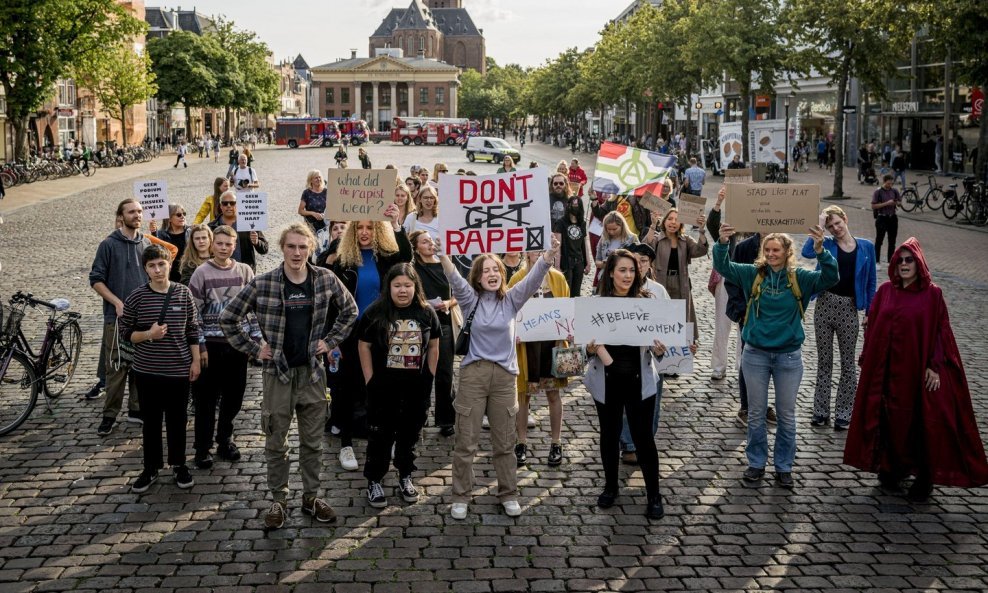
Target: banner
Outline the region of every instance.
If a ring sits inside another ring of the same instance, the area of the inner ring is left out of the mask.
[[[743,169],[726,169],[724,182],[725,184],[738,183],[753,183],[752,170],[748,167]]]
[[[693,323],[685,323],[682,331],[674,337],[672,341],[663,344],[667,347],[665,355],[655,363],[657,374],[693,374],[693,355],[689,348],[694,332]]]
[[[238,230],[243,231],[266,231],[268,228],[268,192],[244,192],[237,194],[237,218]]]
[[[688,224],[695,227],[697,218],[705,215],[706,198],[685,193],[680,193],[677,205],[679,223]]]
[[[515,335],[523,342],[549,341],[564,340],[570,335],[574,335],[574,298],[530,298],[518,313],[515,320]]]
[[[684,329],[686,321],[686,301],[646,298],[593,297],[575,298],[575,343],[586,344],[592,340],[599,344],[641,346],[651,346],[656,339],[668,345]]]
[[[726,186],[727,196],[722,208],[726,208],[724,215],[725,223],[734,226],[736,232],[754,232],[765,233],[778,232],[804,234],[813,226],[817,224],[820,206],[820,186],[808,184],[731,184]]]
[[[743,160],[743,141],[741,131],[741,122],[724,122],[719,125],[720,132],[718,146],[719,146],[718,153],[720,157],[721,169],[725,171],[732,161],[734,156],[737,155]]]
[[[142,207],[144,220],[161,220],[169,218],[168,217],[167,183],[163,180],[152,181],[146,180],[134,182],[134,197],[138,200]]]
[[[327,201],[325,213],[326,219],[334,221],[389,220],[384,214],[385,209],[393,203],[398,171],[394,169],[347,169],[329,168],[327,178]]]
[[[550,199],[546,180],[549,171],[542,167],[486,176],[470,176],[444,175],[440,177],[439,200],[442,205],[439,212],[439,225],[443,248],[448,255],[466,255],[547,250],[551,245]]]
[[[750,163],[773,163],[781,165],[786,159],[785,147],[786,141],[786,120],[763,120],[749,122],[749,147]]]
[[[650,186],[656,186],[665,180],[676,163],[676,157],[634,148],[610,142],[603,142],[598,153],[592,188],[597,191],[610,194],[624,194],[637,190],[659,193]]]

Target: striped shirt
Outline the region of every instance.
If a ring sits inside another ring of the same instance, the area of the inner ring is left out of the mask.
[[[187,287],[173,282],[170,286],[173,291],[164,319],[168,331],[161,340],[145,341],[135,344],[135,355],[132,369],[137,372],[175,378],[187,378],[192,360],[191,347],[198,347],[200,336],[200,325],[191,293]],[[119,319],[121,338],[130,342],[134,333],[146,331],[159,319],[166,295],[152,290],[148,283],[134,290],[125,300],[123,316]]]

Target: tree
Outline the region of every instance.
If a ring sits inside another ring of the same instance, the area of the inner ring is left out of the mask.
[[[50,98],[57,78],[69,75],[75,66],[91,59],[94,53],[106,47],[112,47],[145,31],[146,24],[132,16],[126,8],[114,0],[4,0],[0,13],[0,82],[3,86],[7,105],[6,114],[12,125],[15,137],[15,155],[20,159],[26,158],[28,150],[26,142],[30,116]]]
[[[225,72],[229,67],[224,61],[229,59],[213,37],[199,36],[189,32],[176,31],[163,38],[152,39],[148,45],[148,53],[151,58],[158,86],[158,98],[168,103],[181,103],[184,107],[186,119],[186,139],[192,123],[191,112],[192,107],[205,107],[213,104],[213,98],[221,81],[216,72]]]
[[[80,84],[92,92],[109,115],[120,121],[124,145],[128,144],[126,117],[128,108],[145,101],[157,92],[154,74],[151,70],[151,61],[146,52],[138,54],[129,47],[121,44],[100,52],[96,52],[75,69],[75,77]]]
[[[846,140],[843,133],[844,110],[849,79],[856,77],[873,92],[882,98],[886,98],[886,79],[895,73],[896,63],[906,55],[915,30],[919,27],[921,14],[915,2],[902,2],[898,0],[816,0],[812,2],[790,3],[785,15],[785,22],[791,37],[804,59],[823,75],[828,77],[837,86],[835,161],[833,197],[843,197],[843,158]]]
[[[258,40],[256,33],[237,29],[234,22],[220,16],[216,21],[216,29],[206,35],[215,40],[226,56],[223,69],[217,72],[218,85],[210,103],[211,106],[223,107],[225,111],[225,125],[224,136],[230,140],[231,109],[244,109],[258,113],[270,113],[278,110],[279,88],[279,76],[267,61],[270,51],[266,44]]]

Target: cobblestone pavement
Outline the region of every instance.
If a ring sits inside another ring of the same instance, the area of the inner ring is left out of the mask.
[[[667,382],[658,441],[667,518],[650,524],[644,517],[643,481],[636,468],[624,466],[620,504],[604,512],[593,506],[603,480],[597,453],[596,417],[586,390],[578,382],[564,395],[564,465],[557,469],[547,468],[548,416],[543,397],[534,399],[540,426],[530,433],[535,457],[519,474],[525,514],[515,520],[502,515],[490,489],[494,480],[487,438],[482,439],[476,495],[465,522],[449,519],[451,441],[427,427],[420,448],[420,469],[415,478],[424,495],[416,505],[400,503],[387,487],[391,505],[381,512],[366,505],[360,472],[344,472],[337,461],[338,441],[327,437],[323,481],[327,498],[340,515],[339,526],[320,526],[298,512],[300,483],[293,479],[292,515],[284,529],[266,536],[260,528],[267,497],[259,422],[260,380],[252,368],[244,410],[235,424],[243,461],[194,472],[196,487],[182,492],[166,478],[141,497],[127,489],[141,466],[140,433],[134,425],[122,424],[103,440],[94,433],[103,402],[80,398],[95,374],[101,306],[86,280],[95,246],[110,230],[115,203],[131,194],[132,180],[111,183],[10,212],[0,232],[0,294],[26,289],[42,297],[68,296],[82,316],[85,340],[79,377],[46,414],[42,405],[18,431],[0,440],[0,592],[78,590],[109,592],[147,590],[203,591],[474,592],[501,591],[985,591],[988,587],[988,491],[937,488],[931,503],[916,505],[879,493],[874,477],[841,465],[844,434],[809,427],[816,362],[812,325],[807,325],[805,376],[800,393],[795,492],[740,486],[745,434],[733,421],[737,406],[735,372],[719,383],[708,379],[713,300],[705,288],[710,259],[701,258],[692,271],[703,339],[695,374]],[[912,234],[921,238],[948,300],[982,430],[988,423],[988,374],[983,355],[988,326],[982,311],[988,276],[984,257],[986,234],[918,220],[902,220],[900,240]],[[256,166],[264,189],[272,193],[273,228],[292,222],[307,170],[331,164],[331,150],[258,150]],[[153,177],[167,180],[171,197],[193,212],[227,165],[203,163],[185,170],[166,169]],[[370,156],[378,165],[445,162],[454,170],[461,166],[492,173],[494,165],[469,165],[459,149],[370,146]],[[553,164],[570,153],[537,144],[527,146],[521,159]],[[851,208],[851,228],[870,238],[871,218]],[[260,261],[262,271],[275,266],[280,258],[271,253]],[[358,458],[364,460],[364,443],[358,440]]]

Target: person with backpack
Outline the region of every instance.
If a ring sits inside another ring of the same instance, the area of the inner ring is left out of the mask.
[[[747,487],[759,487],[762,483],[768,456],[766,417],[769,379],[775,384],[775,401],[778,420],[774,449],[775,481],[778,487],[793,489],[792,466],[796,451],[796,425],[795,416],[796,398],[803,372],[801,346],[804,341],[803,316],[812,294],[825,290],[838,282],[838,267],[834,256],[823,247],[824,231],[816,225],[809,230],[820,269],[812,271],[797,267],[792,237],[784,233],[772,233],[763,237],[759,255],[753,264],[740,264],[729,261],[728,244],[735,231],[731,225],[721,224],[718,243],[714,246],[714,269],[726,279],[741,286],[747,300],[743,336],[745,343],[741,363],[747,385],[749,408],[746,454],[749,466],[744,472],[742,480]]]

